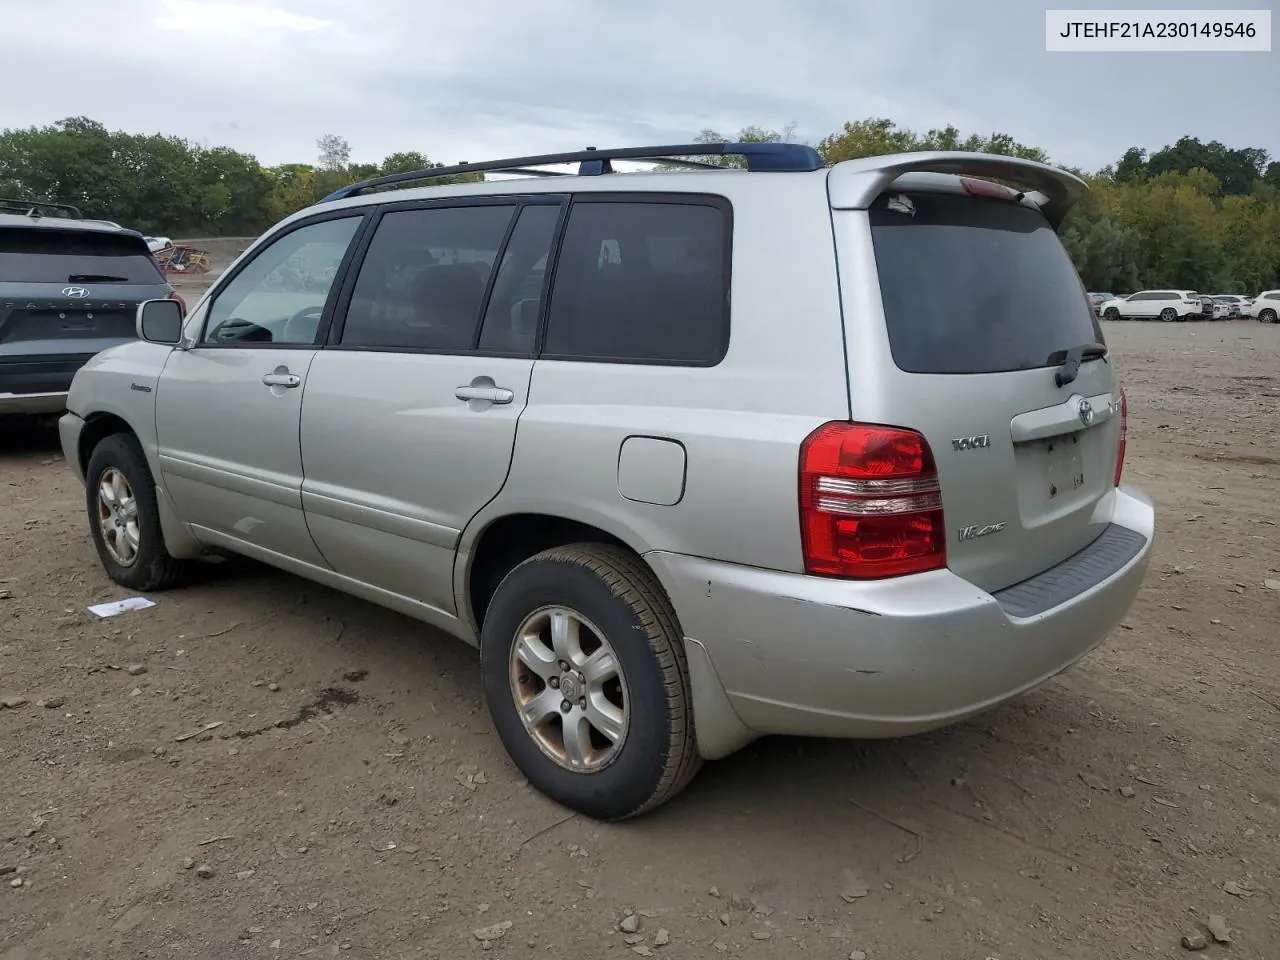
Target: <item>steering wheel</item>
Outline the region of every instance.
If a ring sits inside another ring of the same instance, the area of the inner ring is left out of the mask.
[[[321,304],[307,306],[297,311],[285,322],[282,332],[282,342],[289,343],[313,343],[324,308]]]
[[[270,342],[272,338],[270,331],[255,323],[239,318],[231,317],[216,326],[212,332],[210,339],[217,342]]]

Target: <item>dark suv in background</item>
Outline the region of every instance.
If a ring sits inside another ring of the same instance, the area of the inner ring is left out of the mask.
[[[0,199],[0,414],[52,414],[62,412],[74,373],[99,351],[135,337],[135,316],[138,303],[155,298],[178,298],[162,273],[141,234],[112,222],[86,219],[75,206],[34,201]]]

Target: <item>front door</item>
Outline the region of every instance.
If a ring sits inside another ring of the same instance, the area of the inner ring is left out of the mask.
[[[335,282],[363,216],[349,213],[303,223],[275,237],[226,280],[192,322],[200,325],[199,339],[190,349],[173,350],[159,381],[156,400],[158,445],[163,479],[180,515],[203,541],[253,553],[281,555],[317,565],[325,563],[308,534],[301,507],[302,462],[298,438],[303,391],[328,319]]]
[[[338,573],[453,615],[452,571],[457,542],[466,523],[502,489],[511,460],[518,420],[526,405],[548,251],[561,213],[561,198],[543,197],[424,206],[400,204],[386,210],[377,223],[347,302],[340,305],[330,342],[311,365],[302,411],[301,452],[306,471],[301,494],[310,532],[323,555]]]

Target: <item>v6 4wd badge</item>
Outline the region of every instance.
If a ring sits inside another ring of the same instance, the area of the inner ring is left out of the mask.
[[[1006,521],[985,525],[972,525],[960,528],[958,536],[960,541],[963,542],[983,537],[1002,532],[1006,525]]]

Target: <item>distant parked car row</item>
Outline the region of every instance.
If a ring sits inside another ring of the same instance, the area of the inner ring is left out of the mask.
[[[1114,296],[1098,305],[1095,310],[1102,318],[1110,321],[1127,320],[1159,320],[1165,322],[1214,319],[1214,305],[1212,300],[1190,290],[1146,290],[1123,296]]]
[[[1256,298],[1233,294],[1204,295],[1191,290],[1146,290],[1127,295],[1118,295],[1102,292],[1091,292],[1086,295],[1097,316],[1110,321],[1127,320],[1158,320],[1166,322],[1229,320],[1250,317],[1266,323],[1280,323],[1280,290],[1265,291]]]

